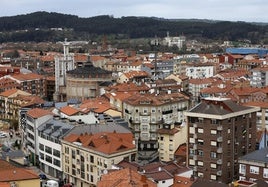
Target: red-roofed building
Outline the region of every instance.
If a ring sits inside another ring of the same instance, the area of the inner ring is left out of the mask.
[[[100,179],[100,175],[106,170],[111,170],[112,164],[116,164],[125,159],[132,161],[134,161],[136,156],[136,147],[133,143],[133,137],[132,133],[119,133],[115,132],[101,132],[94,134],[86,132],[82,134],[75,134],[71,133],[64,138],[62,142],[62,146],[64,151],[63,164],[63,168],[69,168],[64,171],[65,176],[69,177],[69,181],[74,183],[75,185],[83,183],[83,186],[96,185]],[[89,165],[89,169],[85,170],[85,165]]]

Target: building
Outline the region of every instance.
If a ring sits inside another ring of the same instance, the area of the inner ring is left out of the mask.
[[[59,119],[59,117],[53,117],[55,118],[49,120],[42,124],[37,128],[38,134],[37,141],[39,150],[38,154],[39,162],[39,168],[44,172],[55,178],[59,178],[63,179],[62,164],[62,157],[61,140],[68,131],[74,127],[74,125],[70,122],[64,121]]]
[[[110,186],[125,187],[134,187],[139,186],[144,187],[142,186],[151,187],[157,187],[156,183],[155,183],[147,178],[146,176],[141,174],[136,171],[129,168],[125,168],[120,170],[108,172],[107,174],[102,175],[101,179],[97,184],[98,187],[106,187]]]
[[[196,64],[192,63],[194,64],[188,64],[188,67],[186,69],[186,76],[193,79],[202,79],[211,77],[215,75],[216,71],[215,65],[211,64],[202,64],[200,63]]]
[[[123,116],[125,120],[129,122],[129,126],[132,130],[135,136],[136,144],[139,150],[139,157],[148,161],[152,161],[158,157],[158,129],[163,128],[164,124],[169,124],[169,125],[177,123],[180,124],[185,120],[183,113],[188,107],[189,98],[181,93],[169,93],[167,94],[156,95],[154,94],[148,94],[134,95],[125,100],[123,104]]]
[[[259,88],[264,87],[268,85],[268,67],[259,67],[255,68],[251,70],[250,85],[253,87],[257,87]]]
[[[107,71],[102,69],[98,67],[94,67],[90,61],[86,63],[81,67],[71,70],[66,73],[66,98],[67,100],[75,98],[81,101],[91,98],[95,98],[100,95],[101,91],[101,87],[100,85],[105,82],[111,82],[112,80],[112,72]]]
[[[39,163],[39,152],[38,131],[38,127],[47,121],[53,118],[53,114],[49,111],[42,109],[38,108],[34,108],[27,111],[26,116],[26,121],[25,125],[27,126],[22,127],[23,142],[24,146],[26,149],[26,153],[28,154],[30,161],[33,165],[38,165]]]
[[[207,98],[184,114],[187,116],[188,130],[188,154],[187,165],[194,170],[193,175],[208,180],[220,181],[224,183],[228,183],[238,178],[239,165],[238,164],[238,158],[255,150],[256,142],[256,112],[260,110],[258,107],[247,107],[239,105],[227,98]]]
[[[159,155],[159,159],[162,161],[166,161],[166,162],[175,160],[175,153],[179,146],[182,144],[186,143],[187,139],[187,127],[183,125],[179,126],[180,125],[175,126],[174,124],[170,125],[166,124],[162,128],[158,130],[158,143],[159,147],[158,149]]]
[[[62,159],[63,167],[64,177],[78,187],[87,186],[95,186],[100,179],[101,175],[107,170],[111,169],[112,164],[116,164],[125,159],[131,161],[135,161],[137,151],[135,146],[133,136],[131,132],[125,128],[119,125],[112,124],[106,125],[102,125],[95,124],[91,125],[84,125],[76,126],[66,135],[62,141],[63,161]]]
[[[71,43],[66,40],[65,41],[63,44],[64,50],[64,54],[62,55],[55,56],[55,92],[53,96],[54,101],[65,101],[66,99],[66,72],[71,70],[75,69],[74,55],[69,53],[69,50]]]
[[[238,162],[239,164],[239,180],[246,180],[254,182],[255,181],[260,179],[266,181],[268,184],[268,165],[267,167],[268,159],[268,147],[266,147],[261,149],[260,149],[245,155],[239,158]]]

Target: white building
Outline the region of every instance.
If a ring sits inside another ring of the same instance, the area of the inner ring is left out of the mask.
[[[211,77],[215,75],[215,66],[208,64],[193,64],[189,66],[186,69],[186,76],[187,76],[191,78],[198,79],[207,78]]]

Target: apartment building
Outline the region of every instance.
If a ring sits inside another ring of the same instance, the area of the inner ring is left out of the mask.
[[[59,119],[61,118],[57,117],[53,117],[55,118],[49,120],[42,124],[37,128],[38,134],[37,141],[39,150],[38,154],[39,162],[39,166],[42,171],[56,178],[63,178],[62,165],[62,157],[61,140],[68,131],[74,127],[72,123],[65,121]]]
[[[129,122],[129,126],[132,130],[135,136],[136,144],[139,150],[139,157],[146,159],[147,157],[148,161],[158,157],[158,130],[163,128],[164,124],[174,124],[176,123],[181,124],[185,119],[183,113],[188,107],[189,98],[181,93],[167,93],[159,95],[150,94],[134,95],[125,100],[123,104],[123,116],[125,120]],[[150,154],[145,154],[148,153],[150,152]]]
[[[266,66],[264,67],[258,67],[251,70],[250,85],[254,87],[264,87],[268,85],[268,67]]]
[[[74,127],[64,138],[62,141],[62,150],[63,158],[62,162],[63,166],[64,177],[78,187],[87,186],[96,186],[97,182],[99,181],[101,176],[107,170],[112,168],[112,164],[116,164],[125,159],[130,161],[134,161],[136,157],[137,150],[134,144],[133,136],[131,132],[125,128],[119,125],[112,124],[106,125],[94,125],[82,125]]]
[[[34,108],[27,111],[26,116],[26,121],[25,125],[27,126],[22,127],[23,142],[24,146],[26,149],[26,153],[28,154],[30,161],[33,165],[38,165],[39,163],[39,150],[38,133],[37,128],[44,123],[49,120],[53,118],[53,114],[49,111],[42,109],[38,108]]]
[[[187,127],[183,125],[179,125],[175,126],[174,124],[170,125],[166,124],[162,128],[158,130],[158,143],[159,147],[158,149],[159,155],[159,159],[162,161],[167,161],[165,162],[171,161],[175,159],[175,155],[174,155],[179,146],[187,142]]]
[[[247,154],[255,150],[256,140],[256,112],[260,110],[258,107],[248,107],[239,105],[227,98],[207,98],[184,114],[187,116],[188,130],[188,154],[187,165],[193,169],[193,175],[199,177],[210,180],[220,181],[224,183],[228,183],[238,178],[239,167],[238,160],[239,157]]]
[[[262,180],[266,181],[268,184],[268,168],[267,164],[268,160],[268,154],[267,156],[268,151],[268,147],[267,147],[260,149],[245,155],[239,158],[238,162],[239,164],[239,180],[247,180],[253,182],[261,179]]]
[[[215,65],[211,64],[203,64],[197,63],[199,64],[188,64],[188,67],[186,69],[186,76],[187,76],[194,79],[199,79],[208,78],[214,76],[216,72],[216,69]]]

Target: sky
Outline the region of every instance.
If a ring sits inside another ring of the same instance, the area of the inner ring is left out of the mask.
[[[267,0],[96,0],[98,1],[92,0],[0,0],[0,17],[26,14],[38,11],[56,12],[59,13],[75,15],[85,18],[102,15],[110,15],[119,18],[123,16],[138,16],[155,17],[171,19],[202,19],[219,20],[234,21],[257,22],[263,22],[268,23],[268,4]]]

